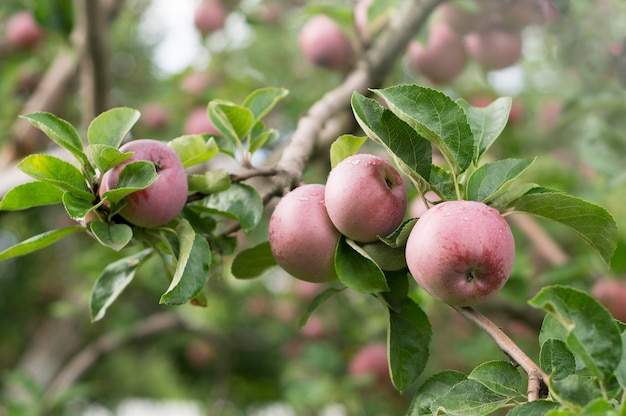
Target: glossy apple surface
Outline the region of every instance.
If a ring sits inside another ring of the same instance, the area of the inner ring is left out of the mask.
[[[481,303],[501,289],[508,279],[513,266],[515,254],[515,243],[510,227],[498,211],[480,202],[470,201],[447,201],[434,206],[427,210],[417,222],[411,232],[406,245],[406,259],[409,270],[418,284],[433,297],[454,306],[471,306]]]
[[[100,186],[101,197],[107,190],[115,188],[118,182],[120,173],[124,166],[133,161],[148,161],[154,163],[158,177],[149,187],[135,192],[125,197],[126,205],[119,214],[132,224],[142,227],[155,227],[163,225],[174,219],[179,214],[186,204],[188,189],[187,177],[183,166],[178,154],[165,143],[160,141],[148,139],[130,141],[119,148],[121,152],[134,152],[133,156],[105,173]]]
[[[273,255],[277,262],[283,269],[296,278],[311,282],[322,282],[331,280],[337,277],[334,266],[334,254],[340,235],[329,219],[324,202],[325,185],[319,184],[307,184],[296,188],[284,196],[276,206],[269,220],[268,233],[271,250]]]
[[[378,240],[378,236],[384,237],[392,233],[401,223],[405,217],[407,206],[407,195],[403,180],[398,171],[386,160],[378,156],[370,154],[357,154],[344,159],[331,170],[327,179],[325,197],[326,206],[330,219],[337,229],[348,238],[361,242],[372,242]]]

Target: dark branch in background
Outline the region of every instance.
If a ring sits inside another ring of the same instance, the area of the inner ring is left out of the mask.
[[[493,339],[497,346],[512,360],[514,364],[519,365],[526,373],[528,377],[528,400],[531,401],[547,396],[547,387],[548,377],[534,361],[529,358],[524,351],[519,348],[516,343],[509,338],[502,330],[489,319],[472,308],[468,307],[453,307],[457,312],[467,319],[472,322]]]

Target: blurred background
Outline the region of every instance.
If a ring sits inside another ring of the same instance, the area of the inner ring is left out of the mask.
[[[207,308],[159,306],[158,299],[168,283],[157,263],[144,266],[101,322],[89,322],[89,290],[104,267],[124,255],[102,247],[85,234],[72,236],[44,250],[0,264],[0,415],[356,415],[400,415],[407,411],[413,392],[396,393],[386,376],[386,358],[378,346],[386,342],[386,310],[374,298],[343,291],[324,302],[301,329],[298,323],[316,294],[336,284],[316,285],[298,281],[275,267],[256,280],[236,280],[225,267],[212,269]],[[122,106],[140,109],[142,116],[132,133],[137,137],[168,140],[186,133],[207,131],[206,104],[215,97],[240,103],[256,87],[286,87],[291,93],[268,117],[268,125],[279,130],[282,138],[255,162],[270,164],[306,110],[326,92],[341,84],[348,66],[314,63],[298,41],[301,30],[313,14],[324,13],[336,20],[356,57],[378,36],[401,1],[373,1],[366,19],[353,21],[354,1],[250,0],[3,0],[0,12],[0,196],[21,179],[14,166],[28,153],[54,151],[52,142],[17,117],[33,111],[49,111],[83,129],[93,117],[108,108]],[[532,358],[537,356],[537,332],[542,318],[525,303],[542,285],[565,282],[603,297],[598,284],[610,285],[607,291],[625,298],[626,153],[626,3],[619,0],[574,1],[560,0],[467,0],[443,2],[413,34],[411,44],[390,66],[385,85],[416,82],[483,106],[500,96],[514,97],[509,123],[491,152],[494,157],[539,157],[523,179],[563,190],[608,208],[620,226],[620,242],[610,270],[570,231],[549,223],[513,221],[518,251],[513,275],[500,295],[478,308],[503,328]],[[424,297],[423,304],[435,332],[425,376],[446,368],[467,372],[484,361],[503,357],[491,340],[448,307]],[[0,213],[0,251],[35,234],[72,224],[60,206]],[[304,176],[308,182],[324,182],[328,169],[329,138],[318,145]],[[239,244],[244,246],[267,239],[266,220]],[[610,309],[618,319],[626,320],[626,301]],[[346,128],[356,132],[356,124],[348,119]]]

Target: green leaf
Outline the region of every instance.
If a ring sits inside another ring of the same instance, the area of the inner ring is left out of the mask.
[[[255,122],[255,118],[251,110],[247,108],[219,100],[212,100],[208,106],[208,111],[209,117],[217,130],[226,138],[235,143],[241,143],[246,135],[250,132]]]
[[[531,402],[527,402],[513,408],[506,416],[543,416],[550,410],[559,408],[559,403],[554,401],[548,400],[536,400]]]
[[[488,205],[500,211],[502,211],[511,206],[517,200],[522,196],[528,193],[534,189],[540,187],[539,185],[532,183],[525,183],[521,184],[518,184],[508,187],[499,193],[489,200]]]
[[[498,409],[507,405],[510,399],[509,397],[499,395],[490,390],[482,384],[473,380],[466,380],[460,382],[455,385],[444,395],[434,400],[431,406],[432,414],[439,414],[442,412],[447,415],[454,416],[487,416]]]
[[[160,303],[172,305],[180,305],[188,302],[198,295],[203,289],[208,280],[211,261],[211,251],[208,243],[206,239],[200,235],[196,234],[194,230],[188,222],[183,219],[176,228],[179,242],[179,251],[177,254],[177,260],[176,269],[170,285],[166,292],[161,296]]]
[[[128,195],[139,190],[144,189],[151,185],[158,177],[154,164],[147,161],[133,161],[124,166],[120,172],[116,187],[103,193],[102,197],[114,203],[118,202]]]
[[[209,194],[221,192],[227,190],[231,185],[231,178],[229,173],[222,169],[209,170],[203,174],[193,174],[188,177],[189,192],[199,192],[205,194]]]
[[[87,137],[89,145],[98,144],[104,144],[115,148],[119,148],[123,141],[134,125],[140,118],[140,112],[136,109],[121,107],[113,108],[102,113],[92,120],[88,127]]]
[[[407,416],[432,416],[431,408],[432,403],[435,399],[444,395],[456,384],[466,380],[466,375],[460,372],[452,370],[445,370],[431,376],[418,388],[412,400]]]
[[[132,157],[133,153],[131,152],[124,153],[117,149],[119,148],[104,144],[92,144],[88,146],[88,151],[96,167],[102,172],[106,172],[119,164]]]
[[[557,319],[554,314],[546,314],[543,320],[539,336],[539,341],[540,345],[552,339],[559,340],[565,342],[567,335],[567,330]]]
[[[589,378],[578,374],[573,374],[561,379],[556,379],[550,378],[548,384],[549,389],[552,396],[561,403],[568,407],[577,410],[581,409],[596,398],[601,396],[602,393],[596,383]]]
[[[348,134],[339,137],[330,145],[330,156],[331,168],[333,168],[344,159],[357,153],[363,143],[367,140],[367,136],[356,136]]]
[[[219,152],[218,146],[213,138],[208,136],[196,134],[197,135],[184,135],[176,138],[168,142],[168,145],[177,153],[180,158],[182,163],[185,168],[197,164],[202,163],[210,159]]]
[[[275,141],[279,138],[279,132],[273,129],[266,129],[262,121],[257,121],[253,127],[252,131],[251,131],[248,143],[248,152],[253,153],[265,146]]]
[[[565,193],[541,187],[532,189],[514,202],[514,211],[523,212],[555,221],[565,225],[577,234],[593,248],[598,252],[598,253],[608,266],[617,246],[617,226],[615,220],[604,208],[592,203]]]
[[[333,296],[342,291],[344,289],[339,289],[331,287],[318,294],[308,306],[306,310],[299,320],[299,327],[302,328],[306,323],[313,312],[322,304]]]
[[[367,253],[368,257],[378,265],[380,269],[390,271],[400,270],[407,267],[405,251],[404,247],[391,247],[385,243],[380,241],[363,244],[361,247],[364,252]]]
[[[418,380],[425,367],[429,357],[429,347],[432,336],[432,329],[427,316],[418,304],[407,297],[401,303],[399,312],[388,308],[389,319],[388,332],[388,351],[391,379],[395,388],[401,393],[405,391]]]
[[[70,192],[78,196],[88,199],[93,197],[92,193],[88,186],[85,178],[79,169],[70,163],[56,157],[50,155],[40,154],[35,154],[25,157],[16,167],[28,175],[39,180],[56,186],[63,191]]]
[[[474,137],[465,113],[461,107],[445,94],[436,90],[416,85],[399,85],[384,89],[372,90],[378,95],[383,98],[393,113],[413,128],[419,135],[433,143],[440,151],[449,164],[454,174],[459,174],[466,170],[473,161],[474,153]]]
[[[541,345],[539,364],[543,371],[555,379],[559,379],[564,378],[574,373],[576,369],[576,363],[575,358],[564,342],[558,339],[549,339]]]
[[[536,159],[504,159],[482,165],[473,172],[468,181],[466,188],[467,200],[479,201],[487,203],[506,190],[507,185],[509,184],[526,170]]]
[[[419,189],[424,187],[430,176],[432,159],[432,144],[426,140],[406,122],[387,109],[381,106],[376,100],[354,93],[351,102],[354,114],[360,126],[371,139],[380,144],[393,156],[400,170],[412,179]]]
[[[621,336],[616,322],[606,308],[585,292],[566,286],[555,285],[542,288],[536,296],[528,301],[531,306],[542,309],[554,316],[567,330],[565,342],[574,355],[579,358],[593,375],[601,379],[605,380],[612,375],[620,362],[622,357],[622,349]]]
[[[91,321],[94,322],[103,318],[108,307],[113,303],[132,280],[137,270],[148,258],[153,253],[153,249],[146,249],[140,252],[113,262],[106,267],[95,282],[91,292],[90,301],[90,307]]]
[[[412,219],[405,220],[393,233],[386,237],[379,237],[379,239],[389,246],[395,248],[397,248],[405,246],[409,236],[417,220],[416,218],[410,218]]]
[[[384,274],[377,264],[354,242],[342,236],[340,239],[336,249],[334,262],[336,271],[339,279],[344,285],[360,293],[377,293],[389,290]]]
[[[250,248],[243,250],[236,255],[231,266],[231,271],[234,276],[239,279],[248,279],[256,277],[262,274],[267,269],[277,264],[272,254],[269,242],[264,242]]]
[[[10,211],[27,209],[34,207],[61,203],[64,192],[57,187],[46,182],[34,181],[18,185],[8,191],[0,201],[0,210]]]
[[[600,397],[593,400],[586,405],[581,411],[580,416],[595,416],[599,415],[606,416],[620,416],[620,413],[616,410],[614,406],[605,399]]]
[[[82,199],[84,198],[77,197],[67,191],[64,195],[62,199],[65,210],[69,216],[71,218],[76,221],[83,221],[88,212],[94,208],[92,199],[88,200]]]
[[[211,211],[238,220],[244,232],[249,233],[256,227],[262,217],[263,211],[263,202],[257,190],[249,185],[238,183],[234,183],[225,191],[208,195],[204,200],[203,206],[207,208]]]
[[[90,167],[89,162],[83,150],[83,144],[79,134],[72,124],[50,113],[44,112],[37,112],[19,116],[26,119],[34,126],[46,134],[54,142],[67,150],[85,167]]]
[[[0,261],[4,261],[13,258],[25,255],[44,248],[56,242],[66,236],[73,233],[80,232],[84,232],[84,228],[81,226],[73,226],[60,229],[48,231],[29,238],[0,252]]]
[[[475,151],[474,160],[476,164],[480,158],[500,135],[507,124],[512,103],[511,97],[500,97],[485,107],[477,107],[471,106],[468,102],[463,99],[457,99],[456,102],[466,113],[474,138],[474,145]]]
[[[258,121],[271,111],[275,106],[279,102],[289,94],[288,90],[284,88],[266,87],[255,90],[243,101],[243,106],[250,110],[254,117],[254,121]]]
[[[522,377],[517,368],[513,366],[510,362],[502,361],[497,360],[484,363],[478,366],[466,377],[471,380],[477,381],[496,394],[512,398],[523,396],[520,392],[522,385]]]
[[[622,388],[626,390],[626,330],[624,330],[621,335],[622,343],[622,357],[619,365],[615,373],[617,380]]]
[[[449,200],[456,200],[457,198],[454,178],[451,172],[435,165],[432,165],[429,183],[433,191],[435,191],[438,195],[442,196],[444,201]]]
[[[111,248],[116,251],[118,251],[127,246],[130,241],[132,240],[133,234],[132,228],[126,224],[111,224],[100,221],[91,221],[87,226],[97,240],[103,245]]]

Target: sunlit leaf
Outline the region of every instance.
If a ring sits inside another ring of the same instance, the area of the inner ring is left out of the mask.
[[[81,226],[73,226],[60,229],[53,230],[42,233],[29,238],[0,252],[0,261],[4,261],[13,258],[25,255],[44,248],[54,243],[68,235],[78,232],[84,232],[85,229]]]
[[[92,193],[88,186],[85,178],[79,169],[70,163],[51,155],[41,154],[35,154],[25,157],[17,166],[18,169],[30,176],[41,181],[49,183],[56,186],[64,191],[70,192],[86,199],[92,198]]]
[[[34,207],[61,203],[64,192],[56,186],[45,182],[34,181],[18,185],[8,191],[0,201],[0,210],[10,211],[27,209]]]
[[[133,153],[131,152],[121,152],[118,148],[103,144],[92,144],[88,146],[88,151],[96,167],[102,172],[106,172],[124,161],[132,157]]]
[[[93,236],[103,245],[109,247],[114,250],[118,251],[127,246],[133,236],[132,228],[126,224],[111,224],[100,221],[92,221],[87,224],[88,229],[92,232]]]
[[[104,144],[115,148],[119,148],[123,141],[140,117],[140,112],[136,109],[121,107],[116,107],[102,113],[92,120],[88,127],[87,137],[89,145],[98,144]]]
[[[495,100],[486,107],[476,107],[471,105],[463,99],[456,100],[457,104],[466,112],[471,129],[474,136],[474,142],[475,152],[474,159],[476,164],[480,158],[500,135],[504,129],[508,121],[512,100],[510,97],[500,97]]]
[[[211,137],[195,134],[197,135],[184,135],[176,138],[168,142],[168,145],[177,153],[180,158],[182,163],[185,168],[197,164],[202,163],[210,159],[217,154],[219,150],[215,140]]]
[[[479,201],[487,203],[507,189],[507,185],[521,175],[536,159],[504,159],[482,165],[475,170],[470,177],[466,186],[466,194],[468,200]]]
[[[274,108],[276,104],[286,97],[289,93],[288,89],[283,88],[267,87],[258,89],[249,94],[243,102],[243,106],[250,110],[256,121],[262,118]]]
[[[357,153],[362,144],[367,140],[367,136],[356,136],[347,134],[349,135],[343,135],[339,137],[331,144],[330,151],[330,157],[331,167],[333,168],[344,159]]]
[[[212,211],[231,218],[238,220],[241,225],[244,232],[248,233],[253,230],[262,218],[263,208],[263,203],[261,198],[256,189],[248,185],[239,183],[234,183],[226,190],[222,192],[211,194],[204,199],[204,207]]]
[[[250,279],[261,275],[267,269],[277,264],[272,254],[269,242],[264,242],[242,251],[235,257],[231,266],[231,271],[234,276],[239,279]]]

